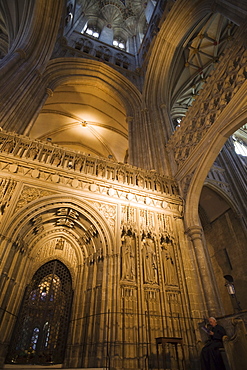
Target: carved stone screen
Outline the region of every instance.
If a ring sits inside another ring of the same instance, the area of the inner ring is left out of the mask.
[[[7,361],[8,363],[35,364],[46,365],[56,363],[62,363],[64,359],[72,295],[72,284],[70,272],[64,264],[57,260],[53,260],[40,267],[34,275],[31,282],[26,289],[11,343]]]

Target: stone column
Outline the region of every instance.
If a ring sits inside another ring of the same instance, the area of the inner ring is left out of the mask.
[[[113,30],[110,25],[108,25],[102,28],[101,33],[99,39],[99,40],[106,43],[110,45],[112,45],[113,41]]]
[[[45,0],[37,0],[34,5],[30,1],[28,14],[23,23],[22,31],[19,32],[11,50],[3,59],[0,64],[0,74],[1,84],[0,99],[1,105],[0,116],[1,126],[7,130],[23,133],[26,125],[30,120],[37,109],[35,102],[37,102],[37,96],[36,86],[40,86],[40,77],[45,69],[53,50],[60,24],[63,7],[63,0],[57,0],[52,1]]]
[[[202,285],[202,289],[204,293],[206,307],[210,316],[218,316],[222,314],[222,308],[216,288],[216,284],[214,280],[212,270],[210,264],[210,260],[206,253],[202,233],[202,227],[195,225],[190,227],[186,231],[190,238],[193,244],[197,265],[199,275],[202,280],[198,283]]]
[[[147,112],[146,108],[141,110],[137,111],[135,117],[128,118],[129,128],[129,156],[130,164],[145,169],[152,169],[151,162],[150,142],[150,138],[148,134],[147,121]]]

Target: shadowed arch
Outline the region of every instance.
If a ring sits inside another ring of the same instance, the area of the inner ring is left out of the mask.
[[[156,43],[152,53],[147,71],[144,92],[145,100],[152,99],[150,103],[156,106],[165,102],[169,107],[170,101],[170,91],[175,70],[176,64],[174,61],[178,59],[182,50],[181,46],[185,43],[191,32],[195,29],[195,25],[199,25],[200,21],[212,12],[212,1],[185,1],[176,2],[167,16],[166,21],[158,33]]]
[[[215,125],[214,129],[211,130],[203,144],[204,148],[202,156],[199,158],[194,154],[187,163],[189,169],[196,161],[196,168],[191,178],[186,198],[185,219],[185,227],[189,228],[193,226],[200,225],[198,213],[198,207],[201,191],[206,177],[219,153],[229,136],[233,134],[236,130],[245,124],[247,120],[247,110],[245,102],[247,98],[246,96],[244,100],[241,91],[238,97],[234,97],[234,101],[230,103],[226,110],[221,117],[221,122]],[[232,115],[230,113],[234,106],[238,109],[237,100],[242,100],[238,111]],[[183,170],[176,175],[180,181],[185,173],[182,175]]]

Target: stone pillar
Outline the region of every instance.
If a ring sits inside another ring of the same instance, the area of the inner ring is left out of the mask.
[[[113,28],[112,30],[111,25],[107,25],[106,27],[105,25],[101,31],[100,35],[99,40],[106,43],[110,45],[112,45],[113,41]]]
[[[147,112],[146,108],[141,110],[137,111],[135,117],[127,117],[127,121],[129,125],[128,129],[129,131],[129,160],[130,164],[139,167],[146,169],[151,169],[150,139],[148,136],[147,121],[146,116],[147,118]]]
[[[203,240],[202,231],[202,227],[195,225],[190,227],[186,231],[190,238],[193,244],[197,265],[198,271],[201,281],[197,283],[201,284],[203,292],[204,292],[205,302],[208,312],[209,316],[220,316],[222,313],[222,309],[220,301],[217,292],[216,288],[216,284],[214,280],[209,258],[206,254]]]
[[[150,23],[151,18],[155,7],[152,1],[150,0],[149,0],[145,9],[145,14],[147,22]]]
[[[1,105],[0,116],[1,126],[5,129],[11,131],[23,132],[27,123],[30,119],[37,108],[34,103],[37,99],[35,87],[40,85],[40,76],[45,69],[54,48],[55,43],[61,20],[63,5],[63,0],[57,0],[52,1],[44,0],[36,0],[34,7],[31,1],[29,5],[30,9],[22,27],[22,32],[19,32],[13,45],[15,45],[7,55],[3,59],[0,64],[0,72],[1,86],[0,99]]]

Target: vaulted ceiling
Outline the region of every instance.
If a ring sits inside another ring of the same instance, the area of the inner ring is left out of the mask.
[[[29,134],[33,138],[44,140],[49,140],[58,145],[74,150],[97,156],[108,158],[121,162],[126,161],[128,149],[128,126],[126,122],[126,112],[122,102],[112,92],[103,90],[100,86],[92,83],[79,84],[71,80],[58,87],[45,103]],[[188,108],[193,102],[207,77],[211,72],[235,31],[237,26],[219,14],[211,14],[193,29],[182,46],[179,56],[174,62],[172,87],[170,92],[171,100],[171,117],[175,127],[186,113]],[[110,24],[116,34],[121,35],[125,38],[138,32],[144,34],[147,26],[145,11],[148,1],[140,0],[106,0],[102,1],[90,0],[71,1],[74,7],[74,15],[79,23],[78,13],[82,17],[86,16],[93,23],[101,26]],[[15,0],[11,1],[3,0],[0,5],[0,58],[6,54],[11,46],[21,26],[21,21],[25,6],[25,0]],[[152,1],[152,5],[156,6],[156,1]]]
[[[109,158],[119,162],[124,162],[128,145],[128,129],[125,109],[119,98],[110,91],[98,86],[95,82],[77,83],[71,81],[58,87],[52,96],[48,98],[35,123],[29,134],[31,138],[38,138],[42,140],[49,140],[58,145],[77,151],[100,157]]]

